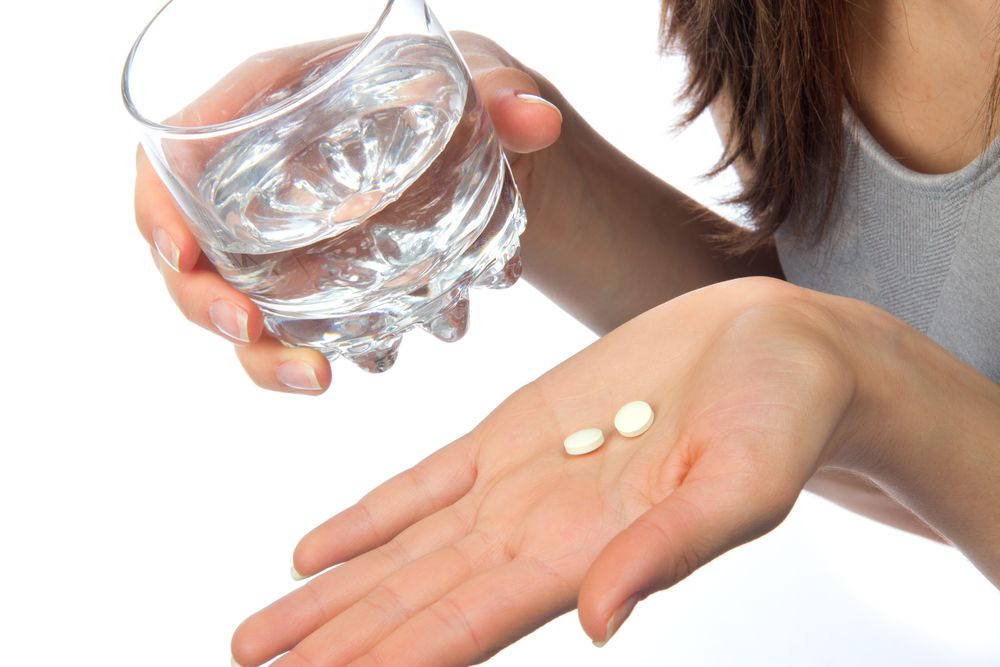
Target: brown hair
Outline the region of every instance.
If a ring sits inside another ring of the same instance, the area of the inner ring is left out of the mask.
[[[843,157],[842,101],[855,102],[847,55],[850,20],[847,0],[663,0],[661,17],[662,47],[666,50],[679,43],[688,62],[688,77],[680,95],[691,104],[679,123],[681,128],[697,118],[723,93],[729,104],[729,132],[721,158],[707,176],[715,176],[738,160],[749,168],[741,191],[726,201],[743,206],[753,225],[724,232],[723,239],[732,250],[745,251],[768,244],[777,228],[787,223],[796,234],[818,239],[830,217]],[[1000,98],[1000,68],[993,80],[993,92],[985,106],[988,136],[992,136]],[[803,226],[819,212],[818,223],[806,230]]]

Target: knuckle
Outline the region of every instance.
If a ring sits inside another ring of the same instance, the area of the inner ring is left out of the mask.
[[[401,569],[413,560],[412,556],[406,546],[400,538],[396,538],[379,547],[381,554],[391,565],[397,569]]]
[[[413,612],[412,608],[405,602],[401,595],[384,583],[378,585],[370,591],[364,602],[376,612],[379,618],[402,620],[409,618]]]
[[[146,231],[148,226],[139,211],[137,206],[134,218],[135,228],[142,236],[144,240],[152,246],[152,242],[150,237],[147,237]]]
[[[474,80],[478,82],[483,72],[488,71],[498,65],[493,58],[474,53],[466,53],[462,56],[469,67],[473,75]]]
[[[417,495],[422,503],[424,511],[431,511],[437,504],[438,499],[433,489],[432,484],[428,481],[427,476],[424,470],[426,464],[418,464],[404,471],[404,476],[412,487],[417,491]]]
[[[514,87],[532,90],[538,89],[535,82],[526,72],[515,67],[504,64],[496,64],[493,66],[480,72],[476,77],[476,84],[481,90],[506,89]]]
[[[380,544],[387,541],[387,536],[383,534],[369,504],[371,502],[368,496],[359,501],[354,507],[361,521],[367,528],[370,534],[375,541]]]
[[[271,391],[276,391],[276,390],[271,381],[245,369],[247,375],[254,384],[259,388]]]
[[[376,645],[368,654],[366,654],[351,664],[357,667],[391,667],[392,663],[389,658],[384,655]]]
[[[179,309],[184,317],[191,322],[196,323],[200,321],[195,311],[195,304],[194,285],[195,281],[186,279],[181,276],[174,276],[173,280],[175,297],[175,301]]]
[[[462,45],[466,43],[470,43],[481,37],[476,33],[464,30],[457,30],[450,33],[457,44]]]
[[[460,637],[470,650],[466,654],[477,655],[483,652],[483,647],[462,609],[456,601],[447,597],[428,607],[429,611],[446,630]]]
[[[143,190],[141,180],[137,178],[135,184],[133,199],[133,216],[136,227],[146,241],[152,245],[151,226],[143,200]]]
[[[322,667],[321,665],[312,654],[308,652],[302,644],[297,644],[288,653],[289,658],[282,662],[288,662],[295,667]]]
[[[474,525],[469,531],[456,550],[470,569],[490,568],[504,563],[509,552],[518,549],[516,542],[512,539],[504,538],[505,533],[493,527],[485,527],[481,525]]]
[[[269,374],[264,374],[257,372],[257,366],[254,364],[252,351],[254,346],[233,346],[238,361],[246,374],[254,384],[263,389],[275,391],[273,376]]]
[[[474,53],[487,54],[491,54],[502,50],[494,41],[478,33],[464,30],[459,30],[450,32],[456,42],[464,52],[467,50]]]
[[[657,549],[662,553],[668,553],[673,556],[665,564],[658,587],[663,588],[664,584],[671,585],[687,577],[711,559],[711,546],[699,544],[697,539],[679,540],[673,528],[647,515],[636,521],[634,525],[649,535],[650,542],[657,545]],[[681,522],[682,530],[703,521],[703,514],[700,508],[691,503],[675,498],[673,503],[680,503],[683,512],[675,513],[674,520]]]
[[[489,64],[494,67],[499,66],[513,66],[514,60],[505,50],[492,40],[480,34],[466,31],[452,31],[452,35],[463,56],[472,68],[471,59]]]
[[[331,608],[326,598],[321,592],[315,579],[301,588],[307,596],[308,603],[317,611],[321,618],[328,619],[335,617],[334,609]]]
[[[474,507],[468,502],[466,497],[461,501],[447,507],[444,511],[449,519],[454,522],[454,526],[456,534],[464,536],[468,535],[474,530],[477,517],[477,513]]]
[[[444,548],[446,552],[454,555],[451,561],[451,567],[464,578],[470,578],[477,570],[477,566],[482,554],[460,541]]]

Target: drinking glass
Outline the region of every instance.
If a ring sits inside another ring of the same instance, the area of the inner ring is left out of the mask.
[[[501,288],[513,284],[520,275],[519,237],[525,226],[525,213],[505,157],[457,47],[422,0],[174,0],[165,5],[138,38],[126,61],[122,86],[125,105],[141,127],[141,142],[151,162],[184,215],[204,254],[230,284],[250,297],[261,309],[267,329],[286,345],[314,347],[331,359],[343,355],[372,373],[388,369],[395,360],[401,334],[418,326],[447,342],[459,339],[467,331],[470,287]]]

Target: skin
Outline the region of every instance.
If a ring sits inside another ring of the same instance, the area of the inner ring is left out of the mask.
[[[937,174],[960,170],[975,158],[989,139],[983,135],[986,117],[983,103],[997,70],[998,6],[991,0],[963,0],[959,2],[937,2],[925,0],[904,2],[865,2],[858,4],[852,16],[855,36],[850,51],[852,70],[863,98],[857,113],[872,135],[903,165],[917,172]]]
[[[461,665],[480,661],[549,620],[576,607],[587,635],[605,642],[640,598],[668,587],[727,550],[767,533],[783,519],[804,487],[814,489],[876,519],[955,544],[996,585],[1000,585],[1000,387],[895,318],[866,304],[785,284],[773,249],[743,258],[725,258],[705,238],[723,222],[633,163],[599,138],[546,81],[484,38],[460,34],[459,42],[512,164],[532,222],[523,238],[526,277],[604,337],[511,396],[470,433],[388,481],[304,537],[294,552],[295,569],[313,580],[245,621],[232,638],[235,661],[256,666],[284,652],[279,667],[362,665]],[[908,2],[904,21],[894,5],[857,6],[871,32],[856,45],[861,117],[880,141],[909,167],[934,172],[961,166],[975,158],[984,143],[966,141],[996,62],[954,44],[989,46],[989,4],[969,2],[962,12],[941,13],[932,3]],[[285,391],[276,369],[289,360],[310,365],[321,392],[330,382],[329,364],[313,350],[285,348],[262,332],[261,316],[249,300],[228,287],[206,262],[162,185],[140,152],[136,192],[138,228],[152,244],[155,227],[171,238],[177,271],[153,251],[169,290],[187,318],[214,331],[207,308],[220,298],[246,310],[248,339],[236,352],[250,377],[262,387]],[[570,460],[554,442],[638,395],[652,404],[657,417],[650,431],[633,441],[611,434],[602,450]],[[519,90],[542,96],[559,107],[515,96]],[[645,277],[643,289],[623,289],[637,272]],[[934,67],[911,54],[930,52]]]

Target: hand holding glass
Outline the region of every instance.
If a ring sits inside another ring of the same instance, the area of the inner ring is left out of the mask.
[[[418,325],[447,342],[459,339],[467,328],[469,288],[510,286],[520,276],[519,237],[525,226],[524,211],[500,145],[457,49],[422,0],[359,1],[297,0],[276,11],[272,1],[173,0],[155,17],[131,50],[122,83],[126,106],[143,127],[142,144],[152,164],[185,214],[202,250],[223,277],[260,306],[267,328],[284,344],[314,347],[331,359],[342,354],[369,371],[383,371],[393,364],[401,334]]]

